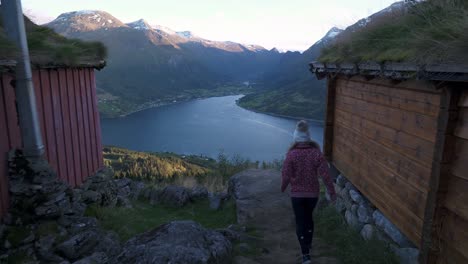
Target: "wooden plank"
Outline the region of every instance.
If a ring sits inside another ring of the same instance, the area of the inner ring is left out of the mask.
[[[45,122],[43,105],[43,98],[41,84],[41,78],[40,73],[38,70],[34,70],[36,71],[33,71],[33,81],[36,99],[36,105],[38,113],[41,131],[41,134],[44,146],[44,156],[48,161],[48,147],[46,133],[45,126]]]
[[[370,161],[365,168],[360,168],[363,170],[367,170],[369,171],[360,172],[360,176],[364,178],[367,181],[373,181],[380,186],[390,194],[398,199],[407,210],[412,211],[417,216],[422,219],[424,215],[424,208],[420,205],[425,203],[426,199],[427,191],[421,191],[412,186],[405,180],[384,166],[374,158],[379,154],[375,154],[372,150],[374,149],[364,140],[357,140],[350,134],[348,138],[335,138],[335,142],[345,148],[353,149],[355,155],[360,155],[358,158]],[[352,167],[361,165],[358,163],[349,165]],[[357,171],[359,168],[355,167]]]
[[[408,134],[365,119],[361,117],[348,112],[337,109],[336,108],[335,115],[336,122],[339,122],[346,126],[362,133],[367,137],[397,152],[401,155],[425,167],[430,166],[432,162],[434,143],[428,141]]]
[[[68,98],[69,111],[70,115],[70,123],[71,131],[73,146],[73,150],[74,170],[75,172],[73,181],[69,183],[75,186],[80,185],[80,179],[82,172],[81,152],[80,141],[80,133],[79,128],[78,113],[76,104],[77,96],[77,89],[75,89],[75,85],[73,75],[73,69],[66,69],[66,74]]]
[[[340,79],[337,86],[337,94],[343,95],[368,102],[400,109],[436,117],[439,111],[439,107],[437,98],[440,95],[434,94],[393,88],[366,83],[358,82],[352,80]]]
[[[9,138],[10,148],[20,148],[22,145],[21,133],[19,125],[18,114],[16,106],[16,97],[14,89],[10,84],[12,80],[12,76],[8,74],[4,74],[2,79],[3,85],[3,90],[5,102],[7,123],[7,126]]]
[[[444,203],[445,207],[449,209],[453,212],[465,219],[468,219],[468,180],[464,179],[454,176],[452,176],[449,181],[448,186],[448,191],[447,191]]]
[[[86,87],[86,95],[88,102],[88,114],[90,133],[91,150],[91,154],[92,154],[90,158],[92,163],[92,168],[91,173],[90,175],[94,174],[99,167],[98,156],[96,146],[96,127],[94,117],[94,108],[92,90],[91,92],[92,87],[90,77],[89,71],[93,69],[91,68],[87,68],[82,71],[84,71],[84,75]]]
[[[468,91],[464,91],[461,96],[460,99],[459,104],[458,104],[460,107],[464,107],[468,108]]]
[[[49,72],[52,103],[54,122],[55,138],[56,142],[57,160],[58,171],[57,171],[59,178],[65,181],[68,181],[67,168],[67,159],[65,147],[66,147],[64,131],[63,124],[64,117],[63,116],[63,112],[61,104],[61,98],[59,88],[59,84],[58,73],[56,69],[50,69]]]
[[[93,111],[94,109],[95,122],[96,140],[97,144],[96,148],[98,151],[98,155],[99,167],[103,167],[104,165],[102,149],[102,143],[100,119],[98,109],[98,104],[96,92],[95,76],[95,72],[93,68],[90,71],[90,76],[92,89],[91,90],[93,94],[92,94],[94,101],[94,106]]]
[[[455,152],[454,157],[452,162],[451,173],[461,178],[468,180],[468,140],[458,138],[456,139],[455,148]]]
[[[437,128],[437,120],[436,118],[407,111],[393,108],[363,101],[341,95],[336,97],[336,108],[359,116],[373,122],[416,136],[435,143],[435,136]]]
[[[455,131],[455,135],[461,138],[466,139],[468,140],[468,108],[460,108],[459,112],[457,128],[456,126]]]
[[[49,163],[54,170],[58,172],[58,160],[56,146],[57,145],[55,133],[56,133],[54,123],[55,118],[52,103],[52,97],[49,74],[49,70],[40,70],[42,96],[43,100],[44,120],[47,142],[48,159]]]
[[[351,144],[361,149],[367,156],[375,161],[398,177],[398,180],[403,182],[405,186],[407,185],[412,188],[421,192],[427,192],[429,185],[430,169],[420,165],[408,159],[403,157],[391,149],[386,147],[367,137],[361,131],[355,131],[344,126],[338,122],[334,125],[336,131],[335,136],[346,142],[345,144]]]
[[[58,91],[60,96],[60,100],[62,112],[62,123],[63,129],[66,163],[66,181],[70,184],[74,185],[74,178],[76,174],[75,172],[73,156],[73,144],[70,120],[71,120],[69,108],[69,98],[67,86],[67,78],[65,69],[58,69]]]
[[[325,121],[323,147],[323,151],[324,155],[327,160],[331,160],[332,156],[333,142],[333,128],[335,107],[336,85],[336,79],[328,78],[327,81],[327,95],[326,114]]]
[[[440,93],[434,82],[425,80],[406,80],[399,82],[395,82],[394,80],[387,78],[383,78],[379,77],[368,80],[366,77],[357,75],[350,79],[357,82],[361,82],[365,84],[372,85],[394,89],[428,93],[436,94]],[[432,104],[437,105],[437,99],[433,99]]]
[[[7,156],[7,153],[9,149],[9,138],[7,129],[0,129],[0,216],[2,217],[6,214],[7,210],[6,204],[8,205],[7,201],[8,191],[7,187],[8,185]],[[9,87],[5,87],[3,80],[5,75],[0,73],[0,127],[5,128],[8,124],[6,113],[6,109],[4,91]]]
[[[463,218],[452,213],[450,213],[445,217],[441,235],[441,237],[448,246],[452,247],[462,254],[466,258],[468,258],[468,223],[467,219],[463,219]]]
[[[365,180],[370,177],[362,177],[361,175],[367,173],[367,164],[369,164],[366,159],[360,159],[358,154],[355,153],[351,150],[343,150],[335,148],[333,152],[333,156],[334,164],[363,194],[380,210],[412,241],[418,246],[421,238],[422,220],[419,218],[406,208],[402,207],[402,203],[398,201],[378,184],[371,180]],[[363,164],[359,166],[359,171],[354,170],[349,165],[353,163]]]
[[[86,148],[87,168],[87,172],[82,179],[84,181],[88,176],[92,174],[93,168],[93,157],[92,152],[90,126],[91,126],[89,118],[89,110],[88,99],[89,101],[87,90],[86,80],[84,74],[84,69],[78,69],[79,76],[80,88],[83,107],[83,119],[85,139]]]
[[[83,95],[81,91],[79,72],[78,69],[73,69],[73,77],[75,94],[77,117],[79,140],[81,167],[81,174],[79,175],[77,185],[80,185],[88,173],[88,161],[86,155],[87,155],[86,142],[85,138],[86,136],[85,131],[85,127],[83,113]]]

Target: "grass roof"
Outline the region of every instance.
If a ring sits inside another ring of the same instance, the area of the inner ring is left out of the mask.
[[[72,66],[87,65],[94,66],[101,65],[107,54],[105,46],[99,42],[86,42],[79,40],[66,38],[54,32],[53,30],[46,27],[36,25],[25,16],[25,25],[27,33],[29,50],[32,64],[40,66]],[[18,50],[6,37],[3,27],[3,20],[0,12],[0,60],[12,60],[16,59]]]
[[[323,49],[318,61],[328,63],[353,62],[353,63],[370,61],[381,62],[405,62],[421,64],[437,64],[442,63],[447,64],[468,62],[468,0],[428,0],[423,2],[414,1],[402,10],[391,12],[378,16],[365,26],[357,28],[349,28],[337,37],[334,43]]]

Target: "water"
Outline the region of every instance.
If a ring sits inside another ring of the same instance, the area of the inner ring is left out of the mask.
[[[180,103],[146,110],[121,118],[102,120],[103,144],[108,145],[113,145],[140,151],[167,152],[174,152],[180,154],[189,154],[204,155],[216,158],[221,151],[230,156],[238,155],[252,160],[269,161],[276,159],[282,159],[292,140],[292,134],[297,120],[275,117],[246,110],[236,105],[235,101],[243,96],[233,96],[217,97]],[[311,124],[311,133],[314,140],[321,143],[323,138],[322,132],[324,127],[320,124]]]

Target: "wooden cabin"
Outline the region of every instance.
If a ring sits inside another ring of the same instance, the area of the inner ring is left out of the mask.
[[[327,78],[327,105],[324,136],[324,152],[328,160],[344,175],[388,218],[421,250],[420,263],[468,263],[468,67],[457,67],[440,65],[421,68],[415,65],[393,63],[383,64],[372,63],[350,64],[334,64],[310,63],[311,71],[320,79]]]
[[[79,185],[89,176],[93,174],[103,166],[100,121],[97,103],[95,75],[95,69],[102,69],[105,65],[106,48],[100,43],[86,42],[65,38],[47,28],[36,25],[25,16],[25,26],[28,39],[34,39],[29,45],[29,50],[32,69],[36,103],[43,143],[45,148],[45,157],[61,179],[73,186]],[[7,154],[11,149],[22,149],[22,137],[19,125],[15,90],[16,60],[19,51],[15,47],[3,34],[4,30],[0,22],[0,41],[1,47],[0,52],[0,219],[7,213],[9,205],[9,192],[7,164]],[[2,20],[0,11],[0,21]]]
[[[45,157],[56,171],[60,179],[64,180],[72,186],[80,185],[88,176],[92,175],[103,166],[100,121],[97,105],[94,66],[89,65],[78,67],[59,67],[37,68],[33,70],[33,80],[35,91],[37,107],[45,150]],[[7,154],[12,149],[22,147],[20,126],[19,128],[14,85],[14,67],[11,62],[0,64],[0,151],[1,155],[0,164],[0,217],[7,212],[9,203],[8,190]]]

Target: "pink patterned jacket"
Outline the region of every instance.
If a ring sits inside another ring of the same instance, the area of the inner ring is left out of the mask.
[[[281,191],[284,192],[289,184],[291,185],[291,197],[319,197],[319,185],[318,176],[322,176],[321,177],[333,202],[336,196],[332,180],[328,171],[328,164],[321,151],[317,148],[307,143],[298,143],[296,147],[289,151],[284,162],[282,172],[282,182]]]

